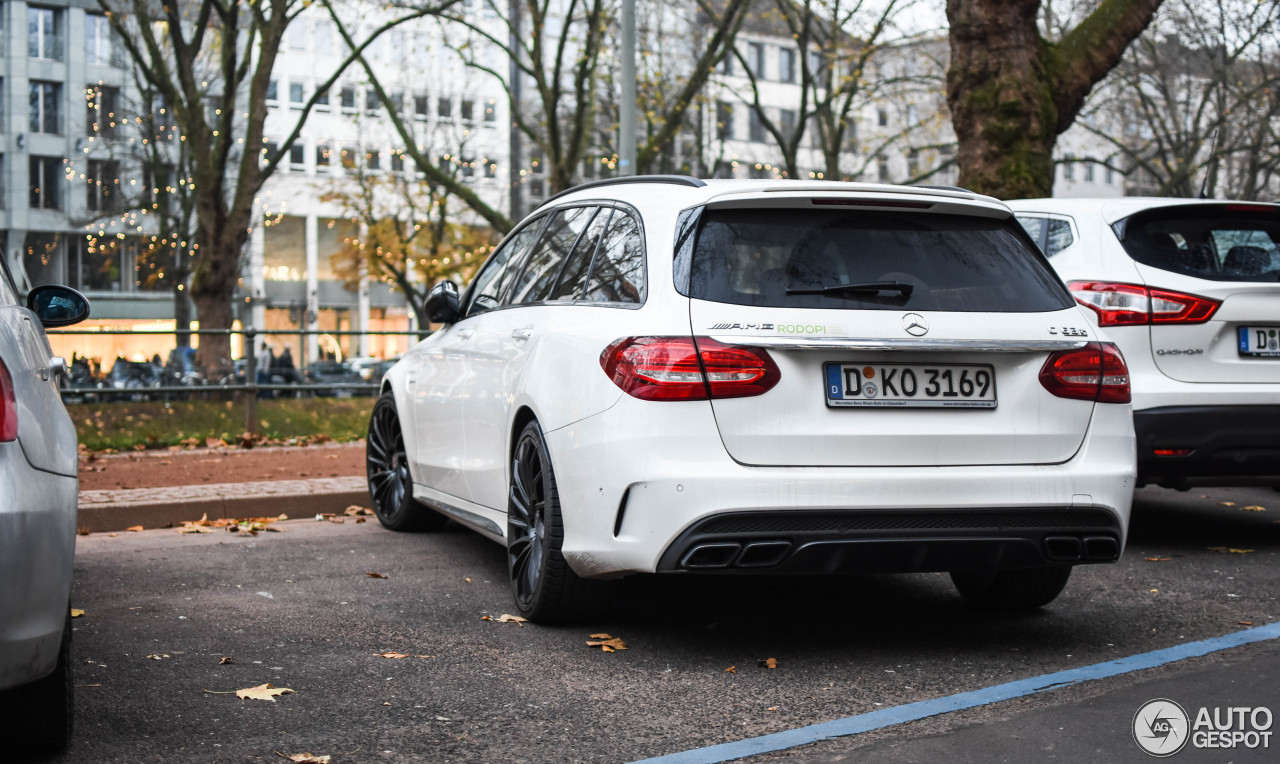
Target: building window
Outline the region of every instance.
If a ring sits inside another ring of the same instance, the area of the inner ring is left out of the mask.
[[[761,143],[766,141],[766,130],[763,123],[762,115],[758,107],[754,107],[748,110],[749,126],[749,140],[753,142]]]
[[[713,173],[713,177],[717,179],[730,179],[734,178],[734,167],[732,163],[724,160],[717,161]]]
[[[299,172],[305,171],[305,145],[296,142],[290,146],[290,171]]]
[[[879,182],[889,182],[890,178],[890,170],[888,160],[884,158],[878,160],[877,175]]]
[[[61,83],[32,80],[29,87],[29,130],[33,133],[60,134],[60,111]]]
[[[301,51],[306,50],[307,28],[305,21],[295,19],[287,28],[286,35],[287,45],[290,50]]]
[[[266,101],[270,104],[278,102],[278,81],[275,79],[270,79],[267,84]]]
[[[1108,185],[1114,185],[1114,179],[1115,173],[1113,169],[1108,165],[1105,169],[1105,183]]]
[[[784,47],[779,49],[779,81],[786,83],[793,83],[795,79],[796,50]]]
[[[390,168],[393,173],[402,173],[404,168],[404,163],[403,154],[398,151],[393,151],[390,156]]]
[[[733,68],[734,52],[731,50],[726,52],[725,56],[721,60],[717,69],[720,74],[729,76],[733,75]]]
[[[294,108],[301,108],[304,102],[305,91],[304,87],[304,83],[298,82],[291,82],[289,85],[289,97],[290,105]]]
[[[354,170],[356,167],[356,153],[354,149],[343,146],[340,151],[340,160],[342,167],[346,170]]]
[[[421,120],[426,120],[429,116],[429,99],[427,95],[423,94],[414,94],[414,118]]]
[[[466,124],[472,124],[474,121],[474,101],[465,99],[460,102],[460,119]]]
[[[90,212],[107,212],[118,208],[120,187],[119,168],[118,163],[113,161],[89,160],[86,176],[88,187],[88,196],[87,205]]]
[[[28,6],[28,40],[29,54],[31,58],[51,60],[62,60],[62,15],[57,9]]]
[[[882,107],[877,109],[877,125],[883,127],[887,126],[889,121],[887,109]]]
[[[485,109],[484,120],[485,126],[492,127],[496,126],[497,117],[496,102],[494,99],[489,99]]]
[[[380,103],[377,91],[372,87],[365,89],[365,112],[373,114],[379,110]]]
[[[797,125],[797,116],[795,110],[785,109],[779,110],[779,127],[785,139],[790,140],[794,135]]]
[[[919,150],[914,148],[907,153],[907,170],[909,179],[914,179],[919,173]]]
[[[315,104],[318,111],[329,111],[330,99],[328,89],[322,89],[317,91]]]
[[[89,135],[96,135],[110,138],[115,136],[117,124],[116,111],[118,96],[118,89],[104,86],[93,86],[85,89],[87,109],[86,120],[86,127]]]
[[[717,136],[719,140],[733,140],[733,108],[731,104],[722,101],[717,103],[716,108],[716,124]]]
[[[86,51],[87,63],[101,65],[119,65],[114,38],[114,34],[107,17],[99,13],[86,13]]]
[[[473,158],[461,158],[461,173],[464,178],[470,178],[474,176],[474,172],[475,162]]]
[[[485,168],[485,177],[489,179],[494,179],[497,177],[498,169],[498,163],[487,159],[484,160]]]
[[[58,157],[47,157],[31,156],[29,164],[30,193],[29,206],[34,209],[61,209],[60,186],[63,170],[63,159]]]
[[[272,141],[264,141],[262,152],[263,164],[264,166],[270,162],[274,158],[278,151],[278,145]]]
[[[314,32],[315,48],[315,53],[320,56],[329,56],[332,52],[332,33],[333,29],[331,23],[327,21],[318,21],[315,26]]]
[[[328,172],[330,165],[331,148],[326,144],[317,144],[315,152],[317,172]]]
[[[441,119],[448,120],[452,118],[452,100],[450,97],[440,96],[437,101],[437,116]]]
[[[747,52],[746,61],[748,70],[756,77],[760,79],[764,79],[765,63],[764,53],[765,49],[763,44],[751,42],[747,44]]]
[[[1073,157],[1069,155],[1064,158],[1063,165],[1063,180],[1074,180],[1074,170]]]
[[[342,86],[340,93],[340,100],[341,108],[345,111],[354,111],[356,108],[356,89],[352,86]]]
[[[1084,181],[1088,183],[1095,183],[1095,166],[1093,162],[1089,162],[1084,165]]]
[[[375,149],[366,152],[365,157],[365,167],[369,170],[380,170],[380,152]]]
[[[53,283],[66,283],[60,272],[63,258],[59,257],[61,237],[55,233],[41,233],[33,232],[27,234],[24,241],[23,266],[32,286]]]

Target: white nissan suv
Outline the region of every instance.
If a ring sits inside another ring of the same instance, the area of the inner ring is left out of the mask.
[[[1078,302],[1088,308],[1090,317],[1123,351],[1132,376],[1134,420],[1138,440],[1138,482],[1182,489],[1196,485],[1280,485],[1280,205],[1164,198],[1126,198],[1118,199],[1039,199],[1010,202],[1019,220],[1042,247]]]
[[[587,183],[549,200],[507,235],[465,291],[448,281],[434,287],[426,307],[441,329],[412,348],[384,377],[368,433],[368,479],[377,516],[391,530],[433,529],[452,519],[505,546],[517,612],[544,622],[581,616],[601,580],[638,572],[687,575],[948,571],[963,597],[982,606],[1029,609],[1054,600],[1077,564],[1114,562],[1125,544],[1134,475],[1134,444],[1126,366],[1118,349],[1101,339],[1004,204],[964,190],[800,181],[710,181],[674,176],[646,176]]]

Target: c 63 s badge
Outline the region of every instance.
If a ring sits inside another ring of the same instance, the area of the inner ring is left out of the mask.
[[[1059,335],[1069,337],[1088,337],[1088,332],[1084,329],[1073,327],[1055,327],[1051,326],[1047,329],[1050,335]]]

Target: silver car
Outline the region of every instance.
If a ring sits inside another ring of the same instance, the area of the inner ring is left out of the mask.
[[[53,752],[69,741],[73,717],[70,654],[71,629],[69,604],[75,543],[78,487],[76,430],[59,396],[58,376],[66,370],[63,360],[53,356],[43,327],[72,325],[89,314],[88,300],[70,288],[53,285],[34,288],[23,305],[8,269],[0,258],[0,718],[18,739],[0,741],[3,750],[26,749]]]

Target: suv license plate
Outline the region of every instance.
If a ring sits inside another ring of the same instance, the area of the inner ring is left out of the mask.
[[[826,402],[829,407],[967,408],[972,409],[993,409],[997,407],[995,372],[991,365],[846,363],[827,362],[824,366],[826,386]]]
[[[1238,347],[1240,356],[1261,357],[1280,357],[1280,327],[1272,326],[1239,326],[1238,331]]]

